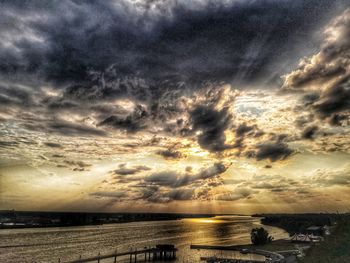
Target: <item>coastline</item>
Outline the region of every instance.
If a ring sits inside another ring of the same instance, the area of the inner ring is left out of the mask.
[[[0,211],[0,229],[16,229],[39,228],[64,227],[81,226],[94,226],[110,224],[118,224],[136,222],[159,221],[179,220],[186,218],[211,218],[217,216],[213,214],[195,214],[173,213],[105,213],[83,212],[78,213],[76,212],[49,212],[27,211]]]
[[[176,220],[196,218],[212,218],[218,216],[243,216],[256,217],[251,215],[233,214],[202,214],[180,213],[131,213],[117,212],[118,213],[111,212],[72,212],[30,211],[0,210],[0,229],[13,229],[42,228],[61,227],[84,226],[96,226],[100,225],[139,222]]]

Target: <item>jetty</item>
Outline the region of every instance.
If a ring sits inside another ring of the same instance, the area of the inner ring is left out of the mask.
[[[264,250],[260,249],[242,248],[239,246],[224,246],[216,245],[218,246],[204,245],[192,245],[191,244],[190,249],[205,250],[221,250],[238,251],[242,254],[254,254],[263,256],[266,258],[265,262],[283,263],[286,261],[285,260],[284,256],[278,253]],[[207,259],[207,262],[213,262],[209,260],[213,260],[215,258],[210,258],[212,259]],[[219,260],[215,262],[220,262],[220,260],[216,259],[214,260]],[[224,260],[221,262],[225,262]]]
[[[201,257],[201,261],[204,261],[208,263],[262,263],[266,261],[249,260],[241,259],[239,259],[223,258],[211,257]]]
[[[64,261],[58,260],[58,263],[76,263],[95,262],[99,263],[105,259],[114,259],[114,263],[116,263],[118,258],[123,257],[129,256],[129,263],[153,261],[161,260],[165,261],[169,260],[170,261],[176,259],[176,253],[177,249],[174,245],[166,244],[161,244],[154,247],[145,248],[141,249],[136,249],[123,252],[116,252],[104,255],[99,253],[95,256],[84,258],[80,256],[77,260]],[[142,256],[139,255],[144,255]]]

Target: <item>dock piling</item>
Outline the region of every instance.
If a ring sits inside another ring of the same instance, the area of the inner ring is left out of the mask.
[[[117,261],[117,249],[115,250],[114,263],[118,262]]]
[[[116,248],[115,252],[109,254],[103,255],[99,252],[97,256],[88,257],[83,259],[81,253],[78,259],[67,261],[62,262],[60,257],[58,260],[58,263],[80,263],[95,262],[100,263],[102,260],[110,258],[115,263],[117,262],[117,258],[124,256],[129,256],[129,263],[137,263],[138,257],[142,259],[144,257],[144,261],[142,260],[142,262],[152,261],[161,260],[175,259],[177,250],[174,245],[157,245],[154,247],[146,247],[139,249],[137,249],[130,247],[130,250],[123,252],[118,253]]]

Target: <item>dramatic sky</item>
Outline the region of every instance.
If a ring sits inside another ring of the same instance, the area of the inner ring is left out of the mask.
[[[44,1],[0,0],[0,209],[78,211],[122,211],[227,213],[349,211],[350,205],[350,4],[347,0],[118,0],[93,1],[63,0]]]

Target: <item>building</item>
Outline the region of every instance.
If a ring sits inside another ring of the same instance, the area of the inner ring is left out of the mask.
[[[294,234],[291,238],[291,242],[300,243],[311,243],[313,242],[311,237],[307,234]]]

